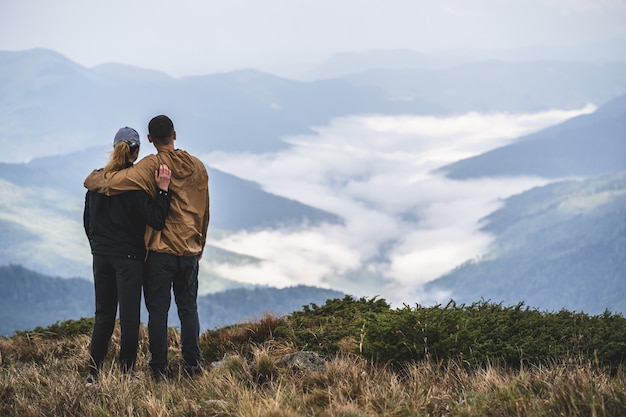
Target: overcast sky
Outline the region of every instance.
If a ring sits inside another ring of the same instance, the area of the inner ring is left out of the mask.
[[[0,50],[19,50],[40,47],[52,49],[83,65],[90,67],[105,62],[124,63],[163,71],[175,76],[196,74],[247,67],[261,67],[318,62],[334,52],[403,48],[423,52],[441,51],[459,48],[506,49],[539,46],[569,46],[609,39],[626,34],[626,0],[274,0],[222,0],[218,1],[112,0],[101,2],[78,0],[0,0]]]

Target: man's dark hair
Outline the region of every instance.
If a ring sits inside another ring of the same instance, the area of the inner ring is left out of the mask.
[[[148,131],[150,136],[152,140],[158,144],[164,145],[170,142],[169,140],[174,132],[174,128],[172,120],[168,117],[164,115],[159,115],[151,119],[148,126]]]

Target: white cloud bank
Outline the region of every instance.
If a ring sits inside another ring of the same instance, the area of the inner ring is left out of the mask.
[[[222,276],[240,282],[281,287],[302,284],[333,288],[358,296],[379,295],[393,303],[426,303],[425,295],[420,292],[421,285],[440,276],[456,266],[485,252],[492,238],[479,231],[481,219],[499,207],[501,199],[548,182],[541,178],[507,178],[454,181],[432,173],[437,167],[505,145],[517,137],[595,110],[592,105],[577,111],[551,111],[533,114],[486,114],[470,113],[456,117],[400,116],[359,116],[336,119],[329,125],[315,128],[317,135],[289,137],[290,148],[276,153],[256,154],[210,153],[203,158],[208,165],[261,184],[265,190],[343,216],[346,224],[237,233],[216,238],[210,243],[222,248],[262,259],[260,264],[235,265],[215,264],[206,259],[207,266]]]

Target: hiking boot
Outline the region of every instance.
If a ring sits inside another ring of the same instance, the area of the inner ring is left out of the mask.
[[[173,375],[173,374],[172,370],[168,367],[169,368],[161,369],[153,369],[152,372],[152,377],[155,382],[159,382],[166,379],[171,379]]]
[[[187,365],[184,367],[184,371],[185,375],[192,378],[199,375],[202,375],[204,371],[203,367],[201,365],[197,365],[189,366],[191,365]]]

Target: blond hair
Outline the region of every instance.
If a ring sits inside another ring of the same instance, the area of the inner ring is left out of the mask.
[[[104,168],[105,173],[114,171],[118,171],[126,168],[134,161],[131,161],[131,147],[127,141],[121,141],[116,144],[107,164]],[[138,148],[133,146],[132,150],[133,152]]]

